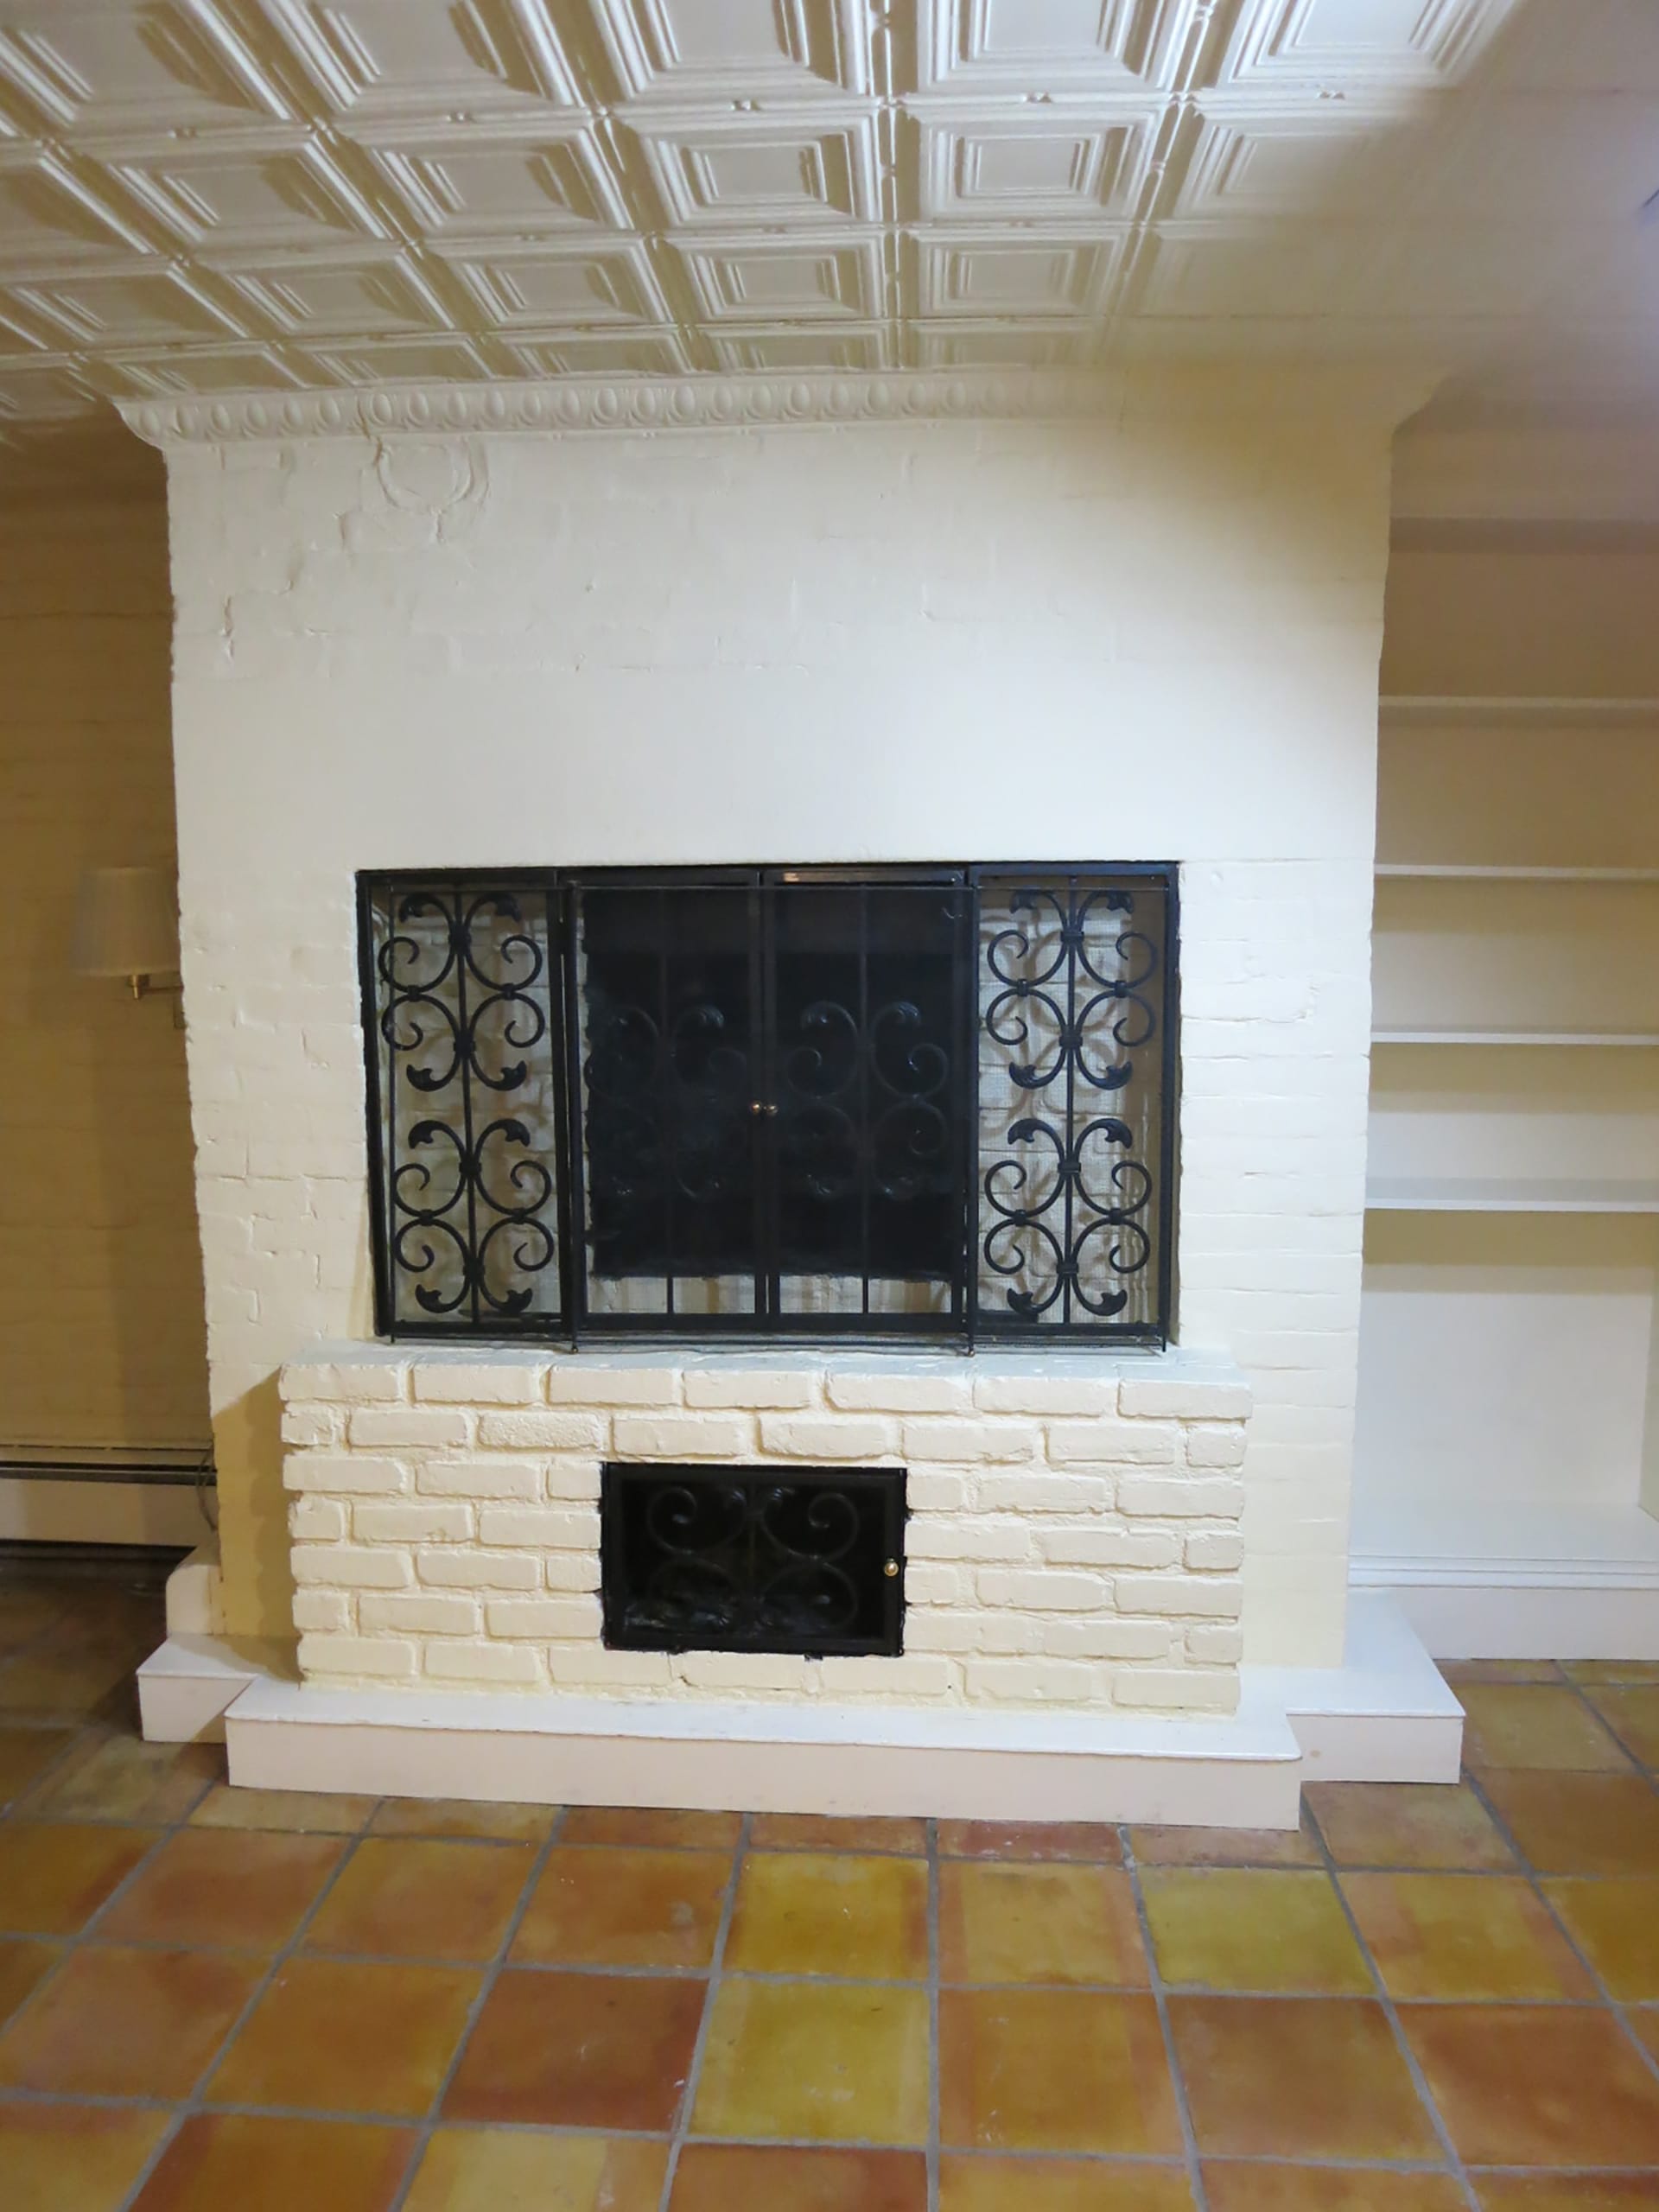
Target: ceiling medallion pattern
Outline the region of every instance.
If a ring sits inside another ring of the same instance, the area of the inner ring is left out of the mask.
[[[1347,361],[1446,354],[1535,318],[1557,264],[1587,286],[1589,228],[1647,196],[1659,59],[1639,44],[1641,11],[1597,0],[1553,15],[1503,0],[11,0],[0,18],[0,426],[135,402],[146,423],[191,423],[223,395],[268,401],[391,386],[577,386],[576,413],[732,404],[675,398],[689,381],[735,378],[755,408],[817,376],[889,397],[849,399],[855,414],[905,410],[903,379],[932,373],[969,393],[1012,372],[1083,372],[1152,358]],[[1511,213],[1479,181],[1512,173],[1516,146],[1560,145],[1554,86],[1594,106],[1594,160],[1561,181],[1552,222]],[[1556,52],[1568,20],[1606,19],[1567,71]],[[1605,315],[1586,290],[1575,312],[1606,354]],[[1622,263],[1607,298],[1640,299],[1637,270]]]

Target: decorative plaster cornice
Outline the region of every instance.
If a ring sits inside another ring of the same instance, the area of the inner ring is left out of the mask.
[[[158,446],[327,438],[734,429],[957,419],[1106,417],[1122,410],[1125,379],[1111,372],[1063,371],[966,372],[947,373],[886,373],[561,378],[557,381],[460,385],[421,383],[302,392],[118,403],[122,417],[140,438]]]

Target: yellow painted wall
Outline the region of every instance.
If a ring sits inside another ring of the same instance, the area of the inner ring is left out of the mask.
[[[0,982],[0,1446],[203,1446],[207,1437],[205,1335],[182,1033],[175,1027],[170,999],[133,1002],[119,982],[86,981],[70,972],[69,950],[77,879],[85,867],[170,861],[174,844],[169,686],[170,608],[164,480],[159,461],[120,492],[0,499],[0,857],[10,925]]]

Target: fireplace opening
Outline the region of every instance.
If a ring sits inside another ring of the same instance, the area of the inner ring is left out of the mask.
[[[1175,901],[1170,867],[932,867],[927,868],[522,871],[359,879],[378,1327],[387,1336],[933,1338],[1077,1336],[1160,1343],[1167,1336],[1174,1192]]]
[[[609,1463],[602,1474],[601,1562],[604,1639],[613,1648],[674,1651],[694,1649],[822,1656],[898,1655],[902,1648],[906,1471],[719,1466]]]

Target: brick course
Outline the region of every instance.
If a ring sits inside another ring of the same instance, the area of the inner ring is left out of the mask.
[[[1243,1439],[1249,1399],[1235,1370],[1166,1354],[1172,1388],[1147,1418],[1122,1414],[1117,1362],[1103,1353],[1000,1370],[997,1360],[804,1358],[791,1374],[730,1358],[708,1368],[639,1365],[588,1354],[531,1357],[479,1370],[436,1352],[392,1358],[366,1347],[359,1368],[337,1353],[292,1364],[282,1376],[295,1442],[284,1463],[305,1678],[330,1684],[442,1681],[449,1688],[579,1688],[585,1694],[867,1700],[940,1704],[1229,1710],[1237,1697],[1243,1485],[1235,1475],[1188,1465],[1195,1436]],[[601,1457],[547,1449],[607,1435],[627,1460],[907,1465],[906,1656],[832,1662],[780,1656],[612,1653],[602,1646],[599,1602]],[[488,1395],[460,1395],[454,1375],[487,1376]],[[305,1419],[318,1406],[344,1409],[344,1423]],[[901,1421],[905,1408],[948,1407],[952,1413]],[[929,1455],[911,1470],[902,1448],[919,1441]]]

